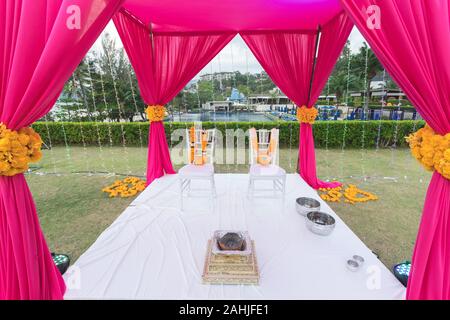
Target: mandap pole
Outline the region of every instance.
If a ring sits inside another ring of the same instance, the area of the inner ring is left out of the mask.
[[[315,70],[317,62],[318,53],[319,49],[321,34],[321,27],[319,24],[317,31],[317,35],[315,45],[314,55],[313,64],[310,80],[308,95],[307,106],[308,108],[310,102],[312,90],[313,82],[315,74]],[[299,166],[299,161],[300,159],[298,157],[297,162],[297,173],[300,173]],[[299,143],[301,143],[301,140],[299,140]],[[301,125],[299,122],[299,126]]]

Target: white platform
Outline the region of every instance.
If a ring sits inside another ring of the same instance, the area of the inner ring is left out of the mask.
[[[206,199],[197,198],[186,200],[183,213],[179,208],[179,188],[176,175],[167,176],[157,180],[138,197],[78,260],[65,276],[68,289],[65,299],[383,299],[402,299],[406,291],[390,272],[328,206],[321,200],[323,210],[336,218],[336,228],[330,236],[322,237],[311,233],[305,226],[304,218],[295,212],[295,197],[307,196],[319,199],[317,193],[305,184],[298,175],[287,175],[286,201],[274,199],[258,199],[251,202],[245,197],[249,176],[234,174],[216,174],[216,182],[218,195],[215,207]],[[248,230],[255,242],[261,277],[259,286],[203,285],[201,279],[207,241],[216,229],[229,229]],[[346,260],[354,254],[362,255],[366,260],[364,268],[355,273],[346,269]]]

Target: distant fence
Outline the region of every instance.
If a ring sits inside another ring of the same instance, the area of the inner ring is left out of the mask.
[[[316,122],[313,126],[315,143],[316,147],[340,148],[344,146],[348,148],[401,147],[407,146],[404,137],[424,126],[424,121],[383,121],[324,121]],[[103,122],[37,122],[32,125],[47,145],[72,145],[101,146],[115,145],[119,146],[124,144],[132,146],[147,145],[149,124],[144,122],[111,123]],[[235,135],[233,131],[246,132],[251,127],[270,129],[275,127],[280,129],[280,145],[297,147],[299,139],[299,124],[295,122],[202,122],[203,128],[215,128],[221,131],[222,137]],[[165,122],[166,135],[169,145],[181,141],[184,133],[184,129],[190,127],[193,123],[177,122]]]

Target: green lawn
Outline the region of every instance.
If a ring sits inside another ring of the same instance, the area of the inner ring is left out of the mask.
[[[132,199],[110,199],[100,190],[118,178],[107,172],[145,176],[146,149],[137,147],[105,147],[101,149],[94,147],[56,147],[51,150],[45,150],[43,160],[35,166],[33,173],[26,176],[34,196],[42,226],[51,250],[68,253],[73,261],[92,244],[102,231],[125,209]],[[404,259],[410,259],[421,213],[423,201],[430,176],[411,156],[408,149],[388,150],[326,150],[318,149],[317,154],[318,173],[322,179],[338,179],[346,183],[353,183],[366,190],[378,194],[380,201],[353,205],[343,204],[332,204],[333,209],[366,244],[379,255],[381,260],[389,267],[395,263]],[[282,149],[280,153],[280,164],[291,173],[296,169],[297,150]],[[217,165],[216,172],[246,172],[249,168],[245,165]]]

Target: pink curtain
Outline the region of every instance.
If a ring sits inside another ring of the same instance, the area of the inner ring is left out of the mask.
[[[442,135],[450,133],[450,65],[448,59],[450,55],[450,9],[448,0],[393,0],[387,1],[365,0],[343,0],[342,4],[391,76],[405,92],[426,122],[438,133]],[[412,261],[412,268],[407,289],[407,299],[450,299],[450,182],[435,171],[432,178],[426,198]]]
[[[353,25],[345,14],[339,14],[328,23],[322,27],[316,63],[314,68],[314,62],[316,53],[317,31],[297,32],[241,33],[242,37],[258,60],[274,82],[284,93],[300,107],[304,105],[311,108],[320,94],[347,39]],[[341,184],[337,182],[328,183],[317,179],[313,133],[311,124],[300,123],[299,166],[300,175],[313,188],[336,187]]]
[[[105,0],[99,1],[81,0],[75,1],[51,0],[29,1],[0,1],[0,120],[9,128],[15,130],[29,125],[47,113],[53,106],[63,88],[64,84],[111,17],[121,4],[122,0]],[[23,174],[12,176],[0,176],[0,299],[62,299],[65,289],[64,282],[53,262],[40,227],[34,203]]]
[[[113,19],[132,65],[135,70],[143,100],[150,105],[164,105],[171,101],[184,87],[235,35],[234,33],[203,33],[199,34],[183,33],[152,33],[150,27],[146,26],[123,9]],[[164,175],[164,173],[171,174],[175,173],[171,163],[163,122],[153,122],[150,124],[147,173],[147,184]]]

